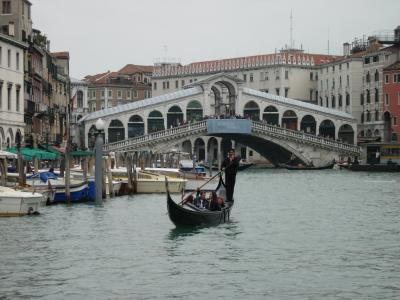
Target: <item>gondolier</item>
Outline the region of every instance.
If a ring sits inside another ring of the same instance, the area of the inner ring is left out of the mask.
[[[225,172],[225,177],[226,191],[227,201],[233,201],[233,197],[234,189],[235,184],[236,174],[238,170],[239,164],[238,160],[235,156],[235,151],[234,149],[230,149],[228,153],[228,157],[224,160],[221,166],[221,167]]]

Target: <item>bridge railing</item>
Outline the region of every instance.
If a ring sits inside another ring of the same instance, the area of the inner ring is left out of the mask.
[[[306,133],[300,131],[292,130],[268,124],[260,123],[262,122],[253,121],[252,128],[259,131],[271,133],[282,137],[283,138],[290,138],[307,142],[319,145],[338,149],[342,151],[356,153],[360,153],[362,149],[358,146],[337,141],[332,140],[322,137],[317,136],[312,134]]]
[[[189,134],[193,132],[206,131],[206,121],[200,121],[200,122],[189,124],[183,125],[176,127],[164,130],[141,136],[127,139],[115,142],[105,144],[103,147],[103,151],[123,150],[130,147],[143,145],[156,142],[163,139],[176,136],[185,134]]]

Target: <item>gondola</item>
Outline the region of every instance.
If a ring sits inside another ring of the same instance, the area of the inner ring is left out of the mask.
[[[283,164],[278,165],[283,168],[285,168],[289,170],[319,170],[332,169],[334,165],[334,163],[331,163],[326,165],[317,167],[313,166],[298,166]]]
[[[217,225],[222,223],[229,222],[230,216],[230,212],[233,206],[234,201],[225,201],[225,205],[221,211],[211,211],[206,209],[202,210],[193,205],[189,203],[185,204],[179,204],[174,201],[171,197],[168,187],[168,182],[166,178],[167,201],[167,205],[169,217],[172,222],[177,226],[186,226]],[[222,176],[220,176],[220,179],[215,191],[218,195],[222,195],[226,199],[225,183],[223,181]]]

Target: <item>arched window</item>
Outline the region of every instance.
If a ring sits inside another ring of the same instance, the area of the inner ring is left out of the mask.
[[[379,81],[379,73],[377,69],[375,72],[375,81]]]
[[[77,93],[77,107],[79,108],[83,108],[83,93],[80,89]]]
[[[193,100],[188,103],[186,111],[187,119],[188,122],[193,122],[200,121],[203,117],[203,111],[202,106],[200,102],[195,100]]]
[[[134,115],[132,116],[131,116],[128,122],[128,138],[131,138],[144,135],[144,123],[142,117],[138,115]]]
[[[180,107],[176,105],[174,105],[168,110],[167,117],[167,128],[174,127],[178,126],[183,123],[183,113]]]
[[[120,120],[115,119],[111,121],[109,126],[108,129],[108,142],[110,143],[119,141],[125,139],[125,130],[124,126]]]
[[[162,115],[159,111],[158,111],[155,110],[151,112],[148,117],[148,133],[151,133],[163,130],[165,129],[164,126],[164,119]]]
[[[248,101],[244,107],[244,109],[243,114],[245,118],[249,118],[252,120],[259,121],[260,119],[260,109],[258,105],[255,101]]]

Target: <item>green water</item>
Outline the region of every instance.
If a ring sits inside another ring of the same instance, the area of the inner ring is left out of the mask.
[[[236,202],[232,211],[230,223],[214,227],[179,230],[171,223],[166,212],[166,200],[164,195],[140,195],[116,198],[99,207],[83,204],[68,207],[62,205],[45,207],[39,217],[0,218],[0,299],[210,299],[400,299],[400,174],[372,174],[330,170],[325,171],[247,170],[238,174],[235,195]]]

